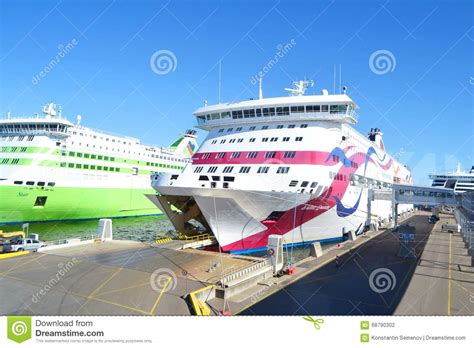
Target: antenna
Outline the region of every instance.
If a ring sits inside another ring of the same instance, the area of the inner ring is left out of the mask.
[[[341,83],[342,79],[342,66],[343,65],[339,64],[339,94],[341,94],[342,82]]]
[[[334,65],[333,74],[333,94],[337,93],[336,92],[336,65]]]
[[[220,105],[221,101],[221,60],[219,60],[219,71],[218,88],[218,102]]]
[[[259,78],[259,100],[263,99],[262,84],[263,78],[261,75]]]

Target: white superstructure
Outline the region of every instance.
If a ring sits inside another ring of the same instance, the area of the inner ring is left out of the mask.
[[[428,177],[433,180],[432,182],[432,187],[439,187],[453,189],[455,193],[463,193],[467,192],[474,191],[474,167],[473,165],[468,173],[462,170],[459,164],[456,171],[444,174],[432,174]]]

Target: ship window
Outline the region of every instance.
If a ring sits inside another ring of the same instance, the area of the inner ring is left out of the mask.
[[[133,167],[132,170],[132,175],[138,175],[139,170],[138,169],[137,167]],[[100,166],[98,166],[99,171],[100,170]],[[107,167],[104,167],[105,171]]]
[[[113,167],[109,167],[109,171],[115,171],[115,168]]]
[[[221,117],[222,119],[226,118],[230,118],[230,112],[221,112]]]
[[[97,170],[102,170],[102,166],[97,166]],[[132,171],[133,173],[133,168]]]
[[[283,157],[286,158],[294,158],[296,154],[296,152],[294,151],[287,151],[285,152]]]
[[[256,115],[257,117],[261,117],[262,115],[262,111],[263,110],[259,109],[254,110],[256,111]]]
[[[225,157],[225,153],[221,152],[223,153],[218,153],[215,158],[218,159],[223,159]]]
[[[90,169],[95,170],[96,168],[96,166],[95,165],[91,165],[90,168]]]
[[[91,157],[91,159],[96,159],[96,155],[92,154]]]
[[[69,168],[73,168],[74,167],[74,163],[69,163],[68,166]]]
[[[237,142],[240,143],[244,142],[243,141],[243,138],[239,138]]]
[[[226,142],[226,139],[223,139],[219,142],[222,144]]]
[[[240,119],[243,118],[243,114],[242,110],[235,110],[237,111],[232,111],[232,118],[234,119],[238,119],[236,118]]]
[[[37,182],[37,186],[45,186],[45,182]]]
[[[288,142],[290,139],[290,137],[283,137],[283,142]]]
[[[262,137],[262,142],[267,142],[269,138],[268,137],[264,137],[263,139]]]
[[[272,142],[276,142],[278,139],[278,137],[273,137],[269,140]]]
[[[90,157],[89,154],[85,153],[84,156],[84,158],[89,158]]]
[[[217,166],[211,166],[213,167],[209,167],[207,172],[210,173],[215,173],[217,170]]]
[[[223,129],[219,129],[219,131],[217,132],[221,133],[225,130]]]
[[[76,164],[76,168],[80,168],[78,169],[82,168],[82,165],[81,164]]]
[[[211,155],[211,153],[205,153],[202,157],[202,159],[208,159]]]
[[[233,166],[226,166],[223,171],[223,173],[231,173],[233,170]]]
[[[238,127],[237,129],[236,127],[236,131],[241,131],[242,129],[242,127]]]
[[[252,131],[256,129],[256,127],[254,126],[248,128],[250,129],[248,130]]]
[[[306,128],[309,126],[306,124],[302,124],[301,123],[300,128]]]
[[[297,137],[296,136],[295,141],[302,141],[303,139],[303,137]]]
[[[268,126],[265,125],[264,127],[263,125],[261,129],[264,130],[268,129]]]
[[[69,152],[69,156],[75,156],[75,152],[71,152],[73,151]]]
[[[212,176],[212,180],[215,181],[220,181],[220,176]]]
[[[277,170],[277,174],[285,174],[289,172],[289,168],[291,167],[279,167]]]
[[[104,156],[104,160],[107,161],[109,160],[109,157],[108,156]]]
[[[251,138],[250,137],[249,142],[255,142],[256,138]]]
[[[79,153],[78,151],[77,156],[78,157],[82,157],[82,153]]]
[[[233,129],[234,128],[229,128],[228,127],[227,132],[231,132]]]
[[[321,107],[321,111],[324,112],[328,112],[329,107],[327,106],[329,105],[322,105]]]
[[[236,177],[224,176],[223,179],[224,181],[229,182],[234,182],[235,178]]]
[[[231,139],[230,138],[229,143],[233,143],[237,140],[235,139]]]
[[[309,183],[308,181],[303,181],[300,186],[301,187],[307,187]]]
[[[201,166],[194,168],[194,171],[192,172],[196,173],[200,173],[202,171],[203,167]]]
[[[281,129],[285,127],[282,125],[277,125],[277,129]]]
[[[244,118],[255,117],[255,110],[253,109],[246,109],[248,110],[243,110]]]
[[[261,173],[264,174],[268,173],[269,169],[269,167],[267,166],[263,166],[265,167],[259,167],[257,171],[257,173]]]
[[[240,168],[239,173],[243,173],[244,174],[249,173],[250,169],[250,166],[244,166]]]
[[[311,188],[315,188],[316,187],[318,183],[316,182],[312,182],[311,184]]]
[[[84,165],[84,169],[89,169],[89,165],[85,164]]]
[[[38,196],[35,201],[34,206],[44,206],[46,204],[47,198],[46,196]]]
[[[236,158],[240,158],[241,153],[239,152],[234,152],[233,154],[232,152],[231,158],[236,159]]]
[[[55,182],[48,182],[47,186],[52,187],[56,186],[55,185]]]
[[[247,156],[247,158],[256,158],[258,154],[258,152],[249,152]]]
[[[200,176],[199,177],[199,181],[209,181],[208,176],[202,175]]]
[[[291,187],[295,187],[298,183],[298,181],[296,180],[292,180],[289,185]]]
[[[17,185],[22,185],[23,183],[23,181],[14,181],[14,184]]]
[[[291,124],[287,126],[289,127],[287,128],[291,129],[295,128],[295,125],[293,124]]]
[[[34,181],[27,181],[26,184],[27,185],[31,186],[34,185]]]
[[[265,154],[265,158],[275,158],[276,154],[276,152],[274,151],[269,151],[271,152],[266,152]]]

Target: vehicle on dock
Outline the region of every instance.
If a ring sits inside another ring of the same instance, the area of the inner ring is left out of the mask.
[[[35,252],[42,247],[46,246],[47,244],[36,239],[28,238],[14,238],[16,239],[12,239],[3,245],[3,252],[12,252],[27,251],[31,251]]]

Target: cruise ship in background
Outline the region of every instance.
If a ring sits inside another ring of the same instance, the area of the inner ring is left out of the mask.
[[[160,194],[156,203],[167,214],[177,230],[182,233],[192,233],[196,221],[215,235],[222,250],[234,253],[265,249],[269,234],[284,235],[284,243],[295,245],[317,241],[338,241],[349,231],[360,233],[370,222],[390,219],[392,212],[391,201],[369,200],[369,188],[390,190],[393,183],[412,184],[411,172],[387,153],[380,129],[372,128],[368,135],[363,135],[352,127],[357,123],[356,104],[347,94],[330,94],[324,89],[320,95],[305,95],[306,88],[313,85],[311,81],[299,81],[287,90],[290,96],[275,98],[263,98],[261,86],[259,99],[205,106],[196,110],[197,127],[209,132],[192,161],[181,174],[155,174],[151,184]],[[412,205],[399,205],[399,213],[412,209]],[[174,205],[182,211],[177,215],[170,209]]]
[[[0,224],[23,222],[65,220],[152,215],[161,213],[157,208],[145,195],[156,192],[151,188],[150,177],[151,172],[179,173],[186,165],[197,148],[195,131],[189,131],[168,148],[156,147],[141,144],[138,139],[114,135],[84,127],[80,123],[82,117],[78,116],[75,125],[61,116],[60,106],[50,103],[43,108],[44,117],[14,118],[9,116],[0,120]]]
[[[432,187],[439,187],[444,188],[453,189],[455,193],[462,193],[474,191],[474,166],[472,166],[469,172],[462,171],[460,164],[455,171],[450,173],[444,174],[432,174],[429,176],[432,181]]]

